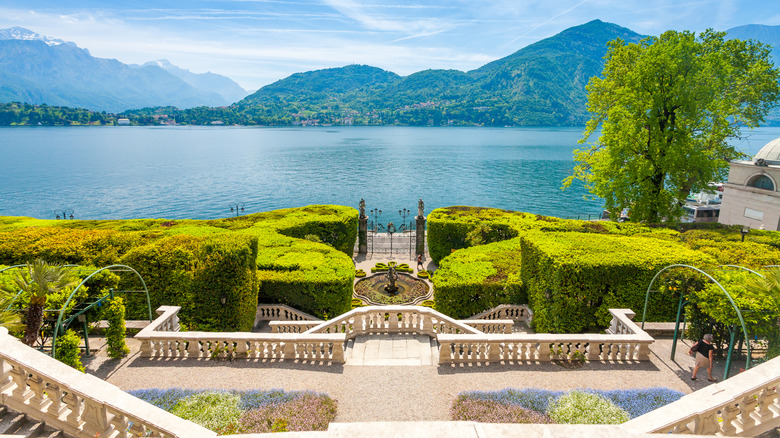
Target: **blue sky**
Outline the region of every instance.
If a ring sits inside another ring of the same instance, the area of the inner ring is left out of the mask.
[[[700,31],[710,27],[720,31],[746,24],[780,25],[780,2],[776,0],[464,0],[252,0],[226,1],[195,0],[185,1],[68,1],[4,0],[0,6],[0,28],[22,26],[41,34],[74,42],[99,57],[114,58],[126,63],[139,63],[164,58],[179,66],[197,73],[209,71],[229,76],[250,91],[297,72],[356,63],[373,65],[404,75],[428,68],[470,70],[573,26],[597,19],[618,24],[640,33],[656,35],[668,29]]]

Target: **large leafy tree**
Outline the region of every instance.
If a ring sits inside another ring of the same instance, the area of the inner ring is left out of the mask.
[[[591,193],[605,199],[605,207],[615,215],[630,207],[632,220],[651,222],[677,218],[682,214],[683,202],[689,193],[706,190],[708,182],[725,179],[729,162],[743,155],[727,143],[727,139],[739,136],[741,127],[757,127],[780,95],[780,74],[770,61],[770,47],[754,41],[726,40],[725,33],[708,30],[697,36],[691,32],[668,31],[659,37],[648,37],[635,44],[627,44],[620,39],[610,42],[602,76],[592,78],[586,88],[590,117],[581,144],[597,133],[599,139],[574,152],[576,165],[572,176],[563,182],[566,187],[575,179],[582,180]]]
[[[43,319],[43,312],[45,308],[48,296],[68,287],[73,286],[76,282],[71,268],[49,264],[39,258],[33,262],[26,265],[14,279],[14,285],[18,290],[22,290],[25,294],[29,294],[29,305],[23,342],[32,347],[38,338]]]

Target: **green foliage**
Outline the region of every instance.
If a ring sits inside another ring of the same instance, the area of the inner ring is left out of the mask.
[[[537,332],[577,333],[587,330],[602,330],[611,320],[608,308],[642,309],[648,285],[655,274],[662,268],[672,264],[687,264],[695,266],[712,265],[711,259],[680,244],[665,240],[634,236],[599,235],[584,233],[528,233],[523,237],[521,246],[522,262],[521,279],[527,288],[529,303],[534,312],[534,321]],[[676,300],[662,293],[651,294],[647,319],[651,321],[672,319],[676,313]]]
[[[432,210],[428,217],[428,245],[431,256],[436,263],[456,250],[471,246],[468,235],[479,236],[481,242],[488,243],[512,239],[529,230],[552,231],[566,231],[586,233],[632,235],[647,233],[677,235],[673,230],[654,230],[646,226],[636,224],[601,221],[594,222],[590,221],[570,220],[491,208],[456,206]]]
[[[576,167],[572,176],[565,181],[566,186],[576,179],[582,180],[591,193],[604,199],[606,209],[615,214],[630,207],[632,220],[656,223],[669,218],[679,218],[683,212],[681,203],[690,193],[705,190],[709,182],[725,180],[729,162],[742,155],[727,142],[728,138],[738,137],[742,126],[757,127],[780,95],[780,71],[774,68],[769,57],[771,47],[753,41],[725,40],[725,33],[707,30],[697,36],[691,32],[667,31],[659,37],[649,37],[636,44],[627,44],[621,39],[610,42],[602,75],[592,77],[588,85],[588,109],[591,113],[582,142],[598,131],[598,141],[575,152]]]
[[[173,407],[170,412],[179,417],[193,422],[211,430],[218,432],[229,427],[238,422],[242,413],[239,406],[240,400],[240,395],[223,392],[204,392],[188,396],[178,401]]]
[[[80,355],[80,337],[72,330],[67,330],[66,333],[58,337],[55,354],[55,358],[61,362],[72,367],[81,372],[85,372],[85,369],[81,362]]]
[[[360,278],[360,277],[364,277],[366,276],[366,272],[362,269],[357,269],[355,272],[355,277]]]
[[[355,270],[350,258],[357,233],[357,212],[352,207],[315,205],[215,220],[171,220],[157,219],[91,221],[48,221],[25,218],[0,217],[0,263],[17,264],[40,253],[71,263],[103,266],[116,263],[126,264],[139,272],[147,284],[153,309],[163,305],[180,305],[182,320],[202,330],[219,327],[246,327],[250,308],[257,305],[257,297],[251,305],[252,289],[260,286],[260,298],[263,302],[287,304],[316,315],[337,314],[349,309]],[[142,294],[127,294],[127,318],[147,318],[146,297]],[[193,313],[197,309],[217,304],[224,284],[229,304],[216,313],[234,312],[232,317],[217,322],[213,312]],[[246,251],[254,252],[253,246],[257,248],[255,264],[257,271],[250,281],[240,266],[245,261]],[[242,272],[237,279],[227,279],[214,265],[223,262]],[[243,251],[225,243],[217,252],[211,251],[214,240],[245,242]],[[140,290],[137,278],[123,277],[120,289]],[[304,240],[306,235],[318,237],[324,244]],[[195,288],[204,285],[210,287],[206,294]],[[108,283],[104,281],[98,288],[103,289]],[[243,282],[239,291],[236,281]]]
[[[528,302],[520,275],[520,261],[521,255],[519,238],[507,241],[461,250],[442,260],[433,279],[436,301],[436,310],[456,318],[463,319],[501,304],[519,304]]]
[[[0,104],[0,126],[32,125],[55,126],[86,125],[114,125],[117,116],[104,113],[92,111],[80,108],[72,108],[61,106],[35,105],[17,102]]]
[[[123,297],[115,297],[109,301],[109,305],[105,315],[108,322],[108,327],[106,331],[106,336],[108,356],[112,358],[120,358],[126,356],[130,351],[127,345],[126,340],[125,309]]]
[[[21,331],[24,326],[21,321],[21,317],[18,311],[12,307],[12,301],[15,295],[15,294],[2,290],[2,284],[0,284],[0,326],[7,328],[10,334],[15,335]]]
[[[225,234],[209,237],[203,242],[198,251],[198,262],[193,270],[192,295],[190,302],[191,313],[189,321],[192,330],[217,331],[250,331],[253,325],[257,306],[257,284],[256,279],[257,239],[251,236]],[[224,306],[219,303],[222,296],[226,298]]]
[[[588,392],[574,390],[552,401],[548,407],[547,413],[556,423],[563,424],[622,424],[630,419],[629,414],[623,409],[617,406],[611,401],[600,395]]]

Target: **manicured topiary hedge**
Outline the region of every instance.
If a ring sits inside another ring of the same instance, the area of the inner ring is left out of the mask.
[[[250,312],[257,304],[257,288],[260,283],[260,300],[287,304],[318,316],[335,315],[349,309],[355,272],[351,258],[357,231],[357,211],[349,207],[316,205],[215,220],[178,220],[152,219],[92,221],[56,221],[17,217],[0,217],[0,263],[19,265],[40,255],[51,262],[101,266],[117,263],[127,264],[141,273],[149,288],[153,310],[160,305],[182,305],[182,319],[201,330],[211,330],[226,327],[246,328]],[[196,319],[195,310],[218,303],[222,292],[228,295],[225,313],[231,313],[231,318],[218,320],[209,315],[199,314]],[[128,317],[137,318],[146,314],[145,297],[136,294],[127,296]],[[223,275],[214,266],[225,261],[237,278]],[[247,253],[255,255],[256,273],[250,273],[245,263]],[[302,239],[307,235],[316,235],[324,244]]]
[[[527,290],[530,305],[534,310],[534,323],[537,331],[544,332],[574,333],[588,330],[601,331],[610,321],[609,308],[629,308],[639,312],[643,309],[646,292],[652,278],[663,267],[678,263],[699,266],[712,265],[714,261],[706,255],[695,251],[679,243],[661,239],[582,233],[548,232],[530,232],[521,237],[521,278]],[[661,293],[652,294],[648,309],[648,320],[670,320],[676,312],[676,299]]]
[[[677,232],[664,229],[652,229],[643,225],[605,221],[592,221],[570,220],[512,211],[477,207],[457,206],[453,207],[434,209],[428,217],[427,230],[429,252],[433,260],[437,263],[453,251],[470,246],[466,235],[480,225],[487,226],[487,243],[511,239],[528,230],[553,231],[566,231],[587,233],[632,235],[642,233],[668,234],[673,235]]]
[[[520,239],[509,240],[457,251],[442,261],[433,280],[435,287],[436,309],[455,318],[463,319],[500,304],[527,303],[527,298],[520,277]]]

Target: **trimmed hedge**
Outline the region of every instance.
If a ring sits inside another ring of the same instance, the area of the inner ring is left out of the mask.
[[[520,304],[527,303],[527,298],[520,275],[520,261],[521,255],[519,238],[506,241],[465,249],[454,253],[442,261],[433,279],[435,294],[436,310],[458,319],[463,319],[501,304]]]
[[[608,308],[629,308],[641,313],[649,283],[655,274],[665,266],[678,263],[699,266],[711,265],[714,261],[706,255],[692,250],[681,244],[664,240],[641,237],[554,232],[550,233],[530,232],[520,238],[522,259],[521,278],[527,288],[529,303],[534,312],[535,329],[540,332],[576,333],[588,330],[600,331],[611,322]],[[677,300],[663,293],[653,293],[648,306],[648,320],[669,320],[675,316]]]
[[[118,263],[129,265],[141,274],[149,288],[153,310],[160,305],[180,305],[183,321],[201,330],[225,329],[231,327],[246,329],[251,307],[252,321],[259,294],[261,301],[287,304],[318,316],[335,315],[348,310],[355,273],[351,258],[357,231],[357,211],[349,206],[310,206],[215,220],[175,220],[155,219],[88,221],[56,221],[17,217],[0,217],[0,263],[19,264],[40,256],[54,262],[101,266]],[[146,304],[142,294],[128,294],[127,298],[128,318],[146,318]],[[123,285],[137,291],[137,279],[128,277]],[[236,277],[221,274],[219,263],[223,263]],[[223,292],[227,294],[227,304],[222,312],[219,298]],[[323,243],[316,243],[302,239],[315,234]],[[251,268],[245,263],[249,254],[256,254]],[[213,310],[214,302],[220,309]]]
[[[516,237],[527,231],[535,230],[544,231],[563,231],[587,233],[632,235],[651,232],[656,235],[677,235],[676,231],[665,229],[655,229],[639,224],[604,221],[592,221],[572,220],[490,208],[459,206],[434,209],[428,217],[428,244],[431,257],[437,263],[455,250],[469,247],[468,234],[481,226],[486,226],[483,243],[491,243]]]

